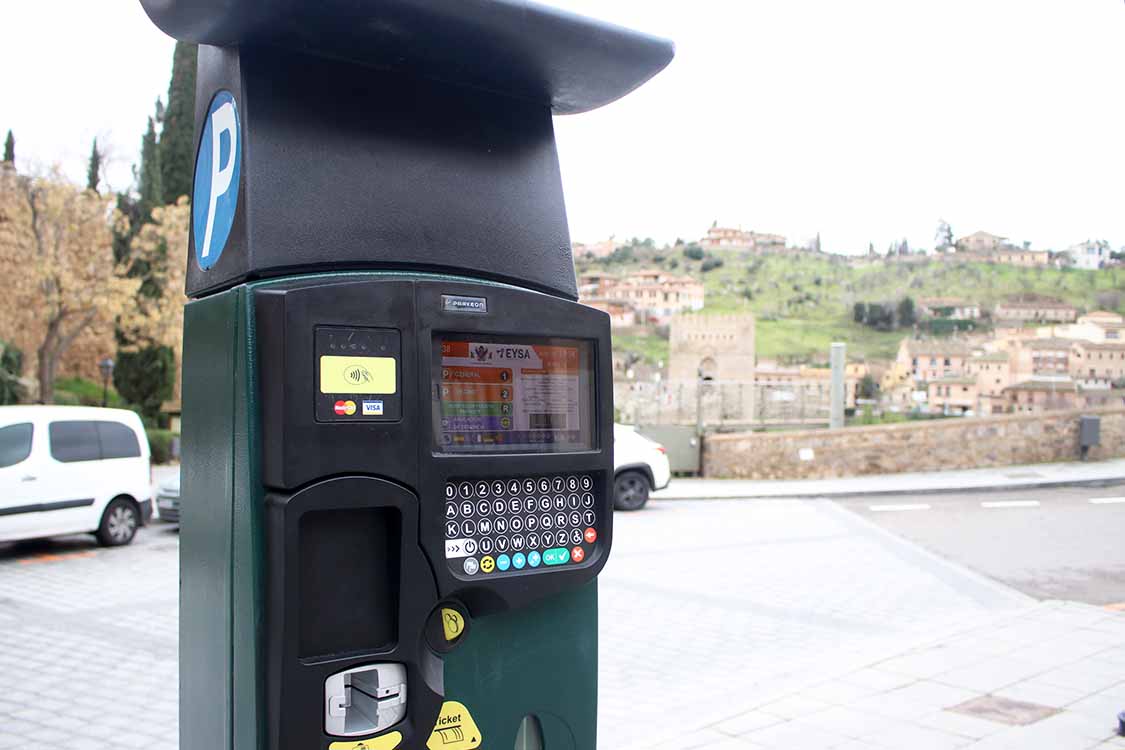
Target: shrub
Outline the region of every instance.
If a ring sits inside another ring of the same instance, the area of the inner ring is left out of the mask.
[[[165,464],[171,462],[175,457],[172,453],[173,440],[177,437],[171,430],[153,429],[146,430],[151,452],[151,459],[154,464]]]
[[[704,256],[704,251],[699,245],[692,243],[684,248],[683,255],[687,258],[693,260],[702,260]]]
[[[723,266],[724,262],[721,258],[713,257],[709,257],[702,262],[701,271],[705,273],[717,268]]]
[[[68,405],[102,406],[103,385],[80,377],[56,378],[54,403]],[[106,406],[114,408],[127,408],[127,405],[111,384],[107,392]]]

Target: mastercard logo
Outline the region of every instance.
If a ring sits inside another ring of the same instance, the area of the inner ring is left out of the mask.
[[[337,416],[350,416],[355,414],[357,410],[357,407],[355,402],[351,400],[337,400],[334,405],[334,411]]]

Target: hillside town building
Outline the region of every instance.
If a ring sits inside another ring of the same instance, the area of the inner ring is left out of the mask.
[[[614,303],[630,305],[634,312],[634,324],[652,323],[665,324],[677,313],[703,310],[705,299],[705,289],[703,283],[689,276],[677,276],[661,270],[641,270],[622,276],[606,274],[586,274],[581,277],[579,287],[580,299],[585,303]],[[629,316],[615,306],[617,316],[622,325]]]
[[[935,297],[937,298],[923,298],[918,301],[918,309],[922,316],[937,318],[946,318],[964,320],[978,320],[981,316],[981,309],[979,305],[959,298]]]
[[[698,243],[703,248],[709,250],[733,250],[750,251],[758,253],[773,251],[784,250],[788,244],[785,237],[781,235],[748,231],[740,228],[720,227],[714,224]]]
[[[904,372],[908,373],[916,383],[924,382],[940,378],[960,376],[964,371],[966,361],[971,353],[971,348],[965,343],[955,339],[932,339],[920,340],[904,339],[900,344],[896,362]]]
[[[983,231],[978,231],[959,239],[955,243],[956,248],[961,252],[979,255],[990,255],[996,253],[1008,239]]]
[[[1000,321],[1058,323],[1074,322],[1077,318],[1078,312],[1074,306],[1057,299],[1035,295],[1021,295],[1001,302],[996,305],[993,312],[993,318]]]
[[[1098,270],[1111,262],[1111,249],[1108,243],[1101,241],[1089,241],[1073,245],[1063,252],[1074,267],[1083,270]]]
[[[612,235],[609,239],[593,243],[574,243],[572,249],[573,256],[577,259],[586,258],[601,259],[612,255],[614,251],[620,247],[621,243],[617,242]]]

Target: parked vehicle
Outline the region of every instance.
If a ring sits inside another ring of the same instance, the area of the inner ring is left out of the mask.
[[[131,543],[137,530],[152,516],[150,450],[141,420],[132,411],[87,407],[55,406],[0,406],[0,542],[79,533],[93,533],[101,545],[114,546]]]
[[[159,483],[156,494],[156,505],[158,520],[162,522],[179,523],[180,517],[180,474],[178,470],[173,476]]]
[[[664,446],[638,433],[630,426],[614,424],[614,463],[615,467],[614,492],[614,505],[617,510],[639,510],[648,502],[650,492],[664,488],[669,484],[671,477],[670,465]]]

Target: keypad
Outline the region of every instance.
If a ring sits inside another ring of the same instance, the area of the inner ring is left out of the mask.
[[[460,576],[485,577],[501,573],[524,574],[583,563],[593,551],[598,541],[600,521],[593,477],[583,474],[564,474],[539,477],[516,477],[481,480],[453,480],[445,486],[445,555],[450,569]]]

